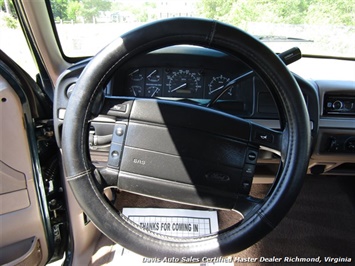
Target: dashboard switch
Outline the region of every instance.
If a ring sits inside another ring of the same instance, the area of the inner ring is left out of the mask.
[[[258,151],[253,149],[248,148],[250,149],[247,152],[247,156],[245,162],[245,163],[250,164],[256,164],[258,155]]]
[[[256,153],[254,152],[249,152],[248,156],[248,160],[251,161],[255,161],[256,157]]]
[[[117,104],[110,108],[111,111],[122,112],[126,112],[127,106],[124,104]]]
[[[113,134],[112,135],[112,142],[111,142],[109,155],[108,162],[108,166],[115,168],[119,168],[123,150],[123,144],[126,132],[127,126],[126,124],[122,123],[116,123]]]
[[[243,170],[243,176],[248,177],[253,177],[255,169],[255,165],[251,164],[245,164]]]

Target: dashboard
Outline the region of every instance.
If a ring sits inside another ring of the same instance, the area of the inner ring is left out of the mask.
[[[241,60],[216,50],[194,46],[179,45],[161,49],[132,58],[116,71],[104,89],[104,96],[109,97],[160,98],[175,101],[181,101],[212,108],[235,115],[274,129],[280,128],[278,108],[269,89],[252,69]],[[355,81],[347,81],[307,80],[293,73],[295,79],[301,90],[308,109],[312,138],[312,152],[308,172],[314,174],[323,174],[352,175],[355,163]],[[75,83],[90,58],[74,65],[62,74],[58,81],[55,99],[55,126],[59,137],[69,97],[75,88]],[[254,180],[262,182],[269,182],[277,173],[280,160],[278,156],[267,151],[259,153],[258,164]],[[94,135],[107,134],[111,129],[105,130],[103,125],[98,122],[94,127]],[[99,151],[108,152],[106,148],[92,146],[92,154]],[[95,154],[102,158],[106,156],[100,154]]]

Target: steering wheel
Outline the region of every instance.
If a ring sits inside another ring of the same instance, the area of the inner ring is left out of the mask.
[[[227,255],[238,252],[254,244],[274,228],[289,210],[299,193],[308,164],[310,141],[310,129],[307,109],[298,84],[279,58],[258,40],[237,28],[211,20],[186,18],[174,18],[151,23],[123,35],[94,56],[82,73],[70,98],[65,117],[62,136],[63,161],[68,182],[79,204],[92,221],[106,236],[130,250],[148,257],[211,257]],[[134,56],[168,46],[181,44],[196,45],[222,51],[242,60],[252,68],[269,88],[279,108],[281,129],[275,130],[213,109],[181,102],[123,97],[101,97],[103,88],[114,72]],[[243,214],[244,220],[226,229],[205,236],[185,238],[165,236],[146,230],[128,219],[111,204],[104,194],[104,189],[110,187],[165,200],[210,208],[236,210]],[[277,152],[281,159],[280,167],[272,188],[264,199],[258,199],[249,195],[260,147]],[[89,122],[99,114],[112,124],[112,137],[107,166],[99,169],[91,162],[88,144]]]

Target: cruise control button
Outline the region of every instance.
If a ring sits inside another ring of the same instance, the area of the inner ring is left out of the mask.
[[[256,132],[255,139],[259,141],[268,142],[270,143],[273,142],[274,139],[272,134],[267,133],[263,132]]]
[[[111,143],[111,146],[108,161],[108,166],[116,168],[119,167],[120,162],[121,158],[122,149],[122,145],[114,143]]]
[[[245,163],[250,164],[256,164],[258,156],[258,150],[251,148],[250,147],[247,151],[245,161]]]
[[[256,165],[250,164],[245,164],[243,170],[243,176],[248,177],[252,177],[254,176],[255,166]]]
[[[120,144],[123,144],[126,132],[126,124],[121,123],[117,123],[115,126],[113,135],[112,136],[112,142]]]
[[[249,177],[244,176],[242,180],[241,187],[240,185],[239,191],[240,193],[245,194],[249,194],[250,191],[252,186],[252,179],[253,178]]]
[[[251,185],[250,182],[243,182],[242,187],[243,191],[247,193],[249,193],[250,189],[251,189]]]
[[[250,152],[248,155],[248,160],[250,161],[254,161],[256,158],[256,154],[254,152]]]

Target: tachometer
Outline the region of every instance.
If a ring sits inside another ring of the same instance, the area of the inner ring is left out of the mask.
[[[178,69],[180,70],[173,70],[167,73],[167,82],[166,86],[167,90],[164,96],[172,97],[195,98],[202,98],[202,83],[201,74],[197,71]]]
[[[211,78],[210,82],[208,84],[208,98],[213,98],[221,92],[225,86],[230,80],[231,79],[227,77],[222,75],[218,75],[220,76],[215,76]],[[226,92],[225,92],[221,99],[228,99],[232,98],[233,94],[233,87]]]

